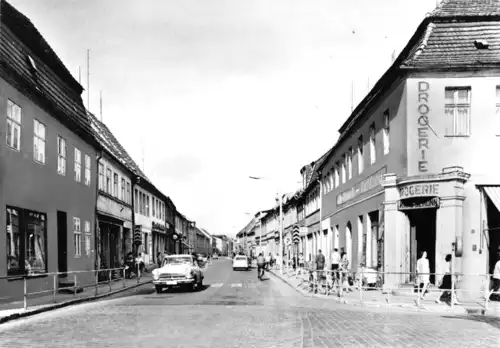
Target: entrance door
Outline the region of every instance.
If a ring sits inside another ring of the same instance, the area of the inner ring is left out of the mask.
[[[410,224],[410,236],[409,245],[410,251],[409,255],[410,259],[410,271],[413,275],[416,270],[416,264],[421,252],[425,251],[429,260],[430,273],[435,273],[436,237],[436,209],[429,208],[427,209],[422,209],[410,211],[408,213]],[[431,274],[430,278],[430,282],[434,284],[435,276]]]
[[[58,272],[63,272],[58,276],[62,278],[67,277],[66,273],[68,269],[67,260],[67,212],[57,211],[57,233],[58,255]]]

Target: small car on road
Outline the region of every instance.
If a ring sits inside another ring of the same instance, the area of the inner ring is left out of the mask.
[[[249,264],[248,257],[245,255],[237,255],[233,260],[233,270],[242,269],[244,269],[248,271],[250,266]]]
[[[201,290],[203,286],[203,282],[204,276],[202,271],[194,257],[188,254],[182,254],[180,255],[170,255],[165,257],[161,268],[154,269],[152,273],[154,285],[157,293],[160,293],[164,289],[180,286],[184,287],[188,287],[192,290]]]
[[[214,260],[219,258],[218,254],[216,253],[215,252],[212,256],[212,257]]]

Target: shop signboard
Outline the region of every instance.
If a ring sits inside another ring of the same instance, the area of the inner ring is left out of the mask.
[[[382,180],[385,173],[386,175],[386,167],[383,167],[375,173],[360,182],[349,189],[346,190],[337,195],[336,201],[338,206],[355,199],[366,192],[370,191],[375,188],[379,187]]]
[[[439,208],[440,204],[440,200],[439,197],[429,197],[431,198],[426,198],[406,199],[398,201],[398,210],[403,211],[422,209],[435,208]]]

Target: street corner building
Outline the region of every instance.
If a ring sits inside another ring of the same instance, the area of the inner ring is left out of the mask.
[[[500,189],[499,164],[493,156],[500,143],[500,1],[485,0],[472,2],[449,0],[443,2],[425,18],[398,57],[340,128],[338,141],[328,153],[315,162],[320,181],[310,192],[306,204],[306,225],[309,229],[309,250],[316,251],[321,245],[329,252],[330,246],[346,251],[354,272],[361,264],[385,272],[384,285],[390,287],[413,283],[418,252],[425,251],[428,255],[431,273],[441,273],[430,279],[436,284],[446,269],[445,257],[455,248],[454,270],[463,274],[461,288],[465,297],[478,295],[488,284],[486,274],[491,273],[500,245]]]
[[[416,265],[419,253],[426,250],[428,256],[432,283],[437,285],[447,270],[446,256],[453,253],[452,271],[462,274],[460,282],[460,298],[477,298],[489,285],[489,280],[500,249],[500,165],[494,156],[500,145],[500,0],[444,0],[425,17],[399,55],[339,129],[339,138],[331,149],[301,169],[302,189],[279,198],[279,207],[272,208],[259,220],[256,215],[238,234],[238,244],[252,250],[256,243],[267,253],[279,253],[281,244],[285,261],[298,252],[303,254],[305,262],[314,260],[320,249],[329,261],[334,248],[346,253],[351,272],[359,272],[363,266],[380,272],[385,288],[412,287],[415,282]]]
[[[80,96],[83,90],[28,18],[19,12],[6,1],[1,1],[0,40],[0,107],[2,118],[0,122],[0,133],[4,135],[0,149],[0,231],[0,290],[0,297],[23,294],[23,276],[28,277],[28,290],[52,288],[54,280],[45,274],[52,272],[63,272],[58,278],[62,282],[67,271],[84,271],[93,269],[95,252],[93,235],[95,216],[96,188],[96,158],[99,145],[92,135],[91,124]],[[82,273],[81,278],[94,276],[89,273]]]

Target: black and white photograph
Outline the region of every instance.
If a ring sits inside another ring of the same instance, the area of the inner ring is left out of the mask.
[[[500,19],[500,0],[0,0],[0,348],[115,347],[209,348],[418,347],[500,347]]]

